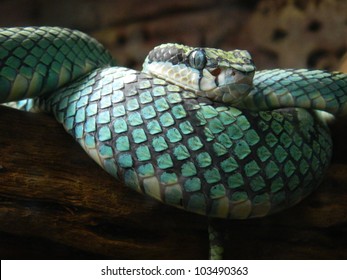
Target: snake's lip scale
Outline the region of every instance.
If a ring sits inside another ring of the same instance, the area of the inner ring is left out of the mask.
[[[278,69],[257,71],[253,80],[255,67],[248,52],[240,50],[226,51],[209,48],[194,48],[177,44],[165,44],[155,48],[146,58],[143,71],[137,71],[123,67],[109,67],[113,62],[109,52],[94,39],[81,32],[59,27],[0,28],[0,55],[3,62],[0,68],[0,103],[31,111],[43,109],[54,114],[56,118],[98,164],[114,177],[123,181],[127,187],[150,196],[166,204],[195,213],[212,217],[231,219],[245,219],[266,216],[294,205],[313,191],[321,181],[328,166],[332,155],[332,141],[326,124],[316,110],[325,111],[337,116],[347,113],[347,74],[317,70],[297,69]],[[25,100],[12,104],[6,102]],[[156,71],[162,75],[152,75]]]

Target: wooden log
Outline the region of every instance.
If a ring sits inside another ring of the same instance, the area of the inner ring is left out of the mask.
[[[26,113],[0,106],[0,254],[2,258],[102,258],[125,259],[204,259],[208,257],[207,218],[182,211],[162,204],[126,188],[105,172],[87,156],[79,146],[50,115]],[[347,170],[347,165],[344,161],[332,165],[323,184],[315,193],[293,208],[267,218],[242,221],[222,221],[229,232],[226,254],[227,259],[334,259],[347,258]],[[32,243],[37,244],[37,251]]]

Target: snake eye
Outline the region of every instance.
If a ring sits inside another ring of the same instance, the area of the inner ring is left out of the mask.
[[[191,66],[198,70],[202,70],[205,66],[207,62],[206,56],[204,51],[200,49],[196,49],[198,50],[193,50],[189,55],[189,62],[190,66]]]

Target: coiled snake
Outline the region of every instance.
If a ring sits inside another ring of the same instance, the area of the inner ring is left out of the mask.
[[[239,50],[225,51],[209,48],[194,48],[177,44],[167,44],[156,47],[147,56],[142,71],[113,66],[111,55],[94,39],[78,31],[54,27],[0,28],[0,103],[17,102],[11,106],[31,111],[50,111],[64,127],[99,165],[130,188],[173,206],[211,217],[234,219],[245,219],[253,217],[262,217],[294,205],[314,190],[320,182],[331,158],[332,141],[321,110],[337,116],[347,112],[347,75],[318,70],[294,69],[257,71],[248,52]],[[218,258],[220,253],[218,246],[212,246],[211,257]]]

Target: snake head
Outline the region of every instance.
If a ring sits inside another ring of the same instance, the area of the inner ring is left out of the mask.
[[[187,90],[193,92],[198,96],[203,96],[216,101],[235,105],[248,95],[249,91],[251,90],[255,67],[250,55],[247,51],[242,50],[224,51],[219,49],[209,48],[195,48],[178,44],[164,44],[153,49],[148,55],[143,66],[143,71],[174,84]]]

